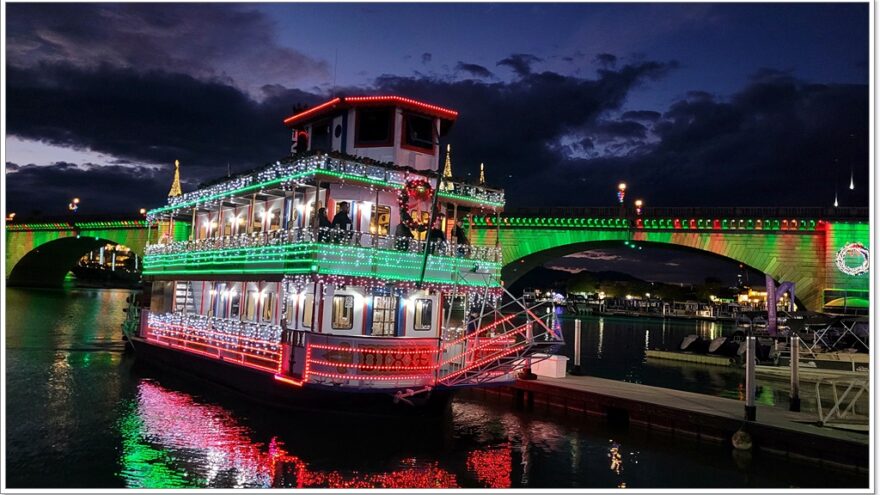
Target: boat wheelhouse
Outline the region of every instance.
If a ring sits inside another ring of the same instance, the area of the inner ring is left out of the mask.
[[[439,174],[439,141],[456,119],[457,112],[404,97],[338,97],[285,119],[294,139],[290,156],[255,170],[170,197],[167,205],[148,212],[148,221],[159,223],[159,235],[149,243],[143,263],[145,284],[136,335],[129,336],[137,350],[202,371],[210,364],[216,372],[204,372],[247,391],[262,387],[275,396],[294,389],[337,393],[356,392],[414,400],[443,394],[455,387],[509,381],[530,355],[562,342],[547,315],[506,294],[499,278],[502,259],[500,247],[472,245],[466,238],[474,215],[497,215],[504,206],[504,191]]]

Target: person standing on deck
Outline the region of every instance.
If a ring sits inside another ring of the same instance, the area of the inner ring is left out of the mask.
[[[441,221],[438,217],[428,233],[427,241],[430,245],[429,250],[432,255],[439,249],[442,256],[446,243],[446,235],[440,227]]]
[[[396,226],[394,235],[395,239],[395,248],[401,251],[405,251],[409,250],[410,240],[414,238],[413,232],[407,224],[407,223],[412,221],[411,216],[405,211],[400,211],[401,218],[400,223]]]
[[[456,219],[455,224],[453,228],[452,235],[457,245],[457,252],[459,256],[463,257],[467,248],[465,247],[469,245],[469,241],[465,233],[461,219]]]
[[[336,242],[340,242],[343,240],[350,240],[352,236],[352,221],[349,216],[350,206],[348,202],[341,202],[339,205],[339,210],[334,217],[332,224],[332,228],[348,232],[347,234],[340,232],[335,232],[334,235]]]
[[[319,242],[326,242],[330,240],[330,229],[332,228],[332,224],[328,217],[326,208],[323,207],[318,210],[318,232],[317,237]]]

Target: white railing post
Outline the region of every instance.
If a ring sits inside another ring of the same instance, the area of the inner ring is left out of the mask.
[[[790,368],[791,372],[790,381],[790,402],[789,407],[790,411],[799,412],[801,404],[799,394],[799,363],[800,341],[799,336],[793,335],[790,339]]]
[[[574,331],[574,365],[571,374],[574,375],[579,375],[582,373],[581,364],[581,342],[582,320],[576,319],[574,323],[575,328]]]
[[[745,417],[746,421],[756,421],[755,391],[756,393],[755,378],[756,354],[756,337],[750,335],[747,338],[746,361],[745,394],[746,394]]]

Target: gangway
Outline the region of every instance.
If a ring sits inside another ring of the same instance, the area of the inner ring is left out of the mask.
[[[501,380],[525,366],[546,359],[564,343],[561,332],[555,325],[555,310],[552,304],[544,302],[528,305],[524,297],[517,298],[504,288],[503,294],[509,299],[474,318],[466,319],[464,328],[473,329],[462,336],[442,342],[436,383],[447,386],[478,385]],[[550,308],[544,315],[538,316],[541,308]]]

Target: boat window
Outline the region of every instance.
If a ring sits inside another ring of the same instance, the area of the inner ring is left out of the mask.
[[[288,328],[291,328],[295,326],[297,309],[296,305],[298,301],[298,294],[294,293],[288,295],[286,306],[283,309],[284,313],[284,318]]]
[[[245,311],[242,319],[249,322],[253,322],[257,321],[257,305],[259,298],[259,292],[255,284],[248,284],[247,293],[245,303]]]
[[[192,313],[195,307],[193,288],[190,281],[180,281],[174,282],[175,286],[174,291],[174,311],[182,313]]]
[[[217,282],[214,287],[213,303],[213,310],[210,316],[221,318],[223,318],[225,314],[225,310],[228,298],[228,294],[226,288],[226,283]]]
[[[234,226],[235,218],[234,210],[227,209],[222,211],[221,215],[221,219],[223,236],[228,236],[232,235]]]
[[[415,307],[414,316],[414,324],[413,326],[414,330],[431,330],[432,312],[432,305],[433,301],[430,299],[416,299],[414,307]]]
[[[393,120],[393,113],[391,108],[361,108],[356,110],[356,129],[355,146],[390,146],[393,142],[393,134],[392,130]]]
[[[333,298],[331,328],[339,330],[349,330],[353,328],[353,319],[354,297],[350,295],[335,295]]]
[[[150,311],[155,314],[166,313],[170,312],[173,298],[172,291],[174,283],[172,282],[156,281],[152,284],[150,304]]]
[[[418,148],[432,152],[434,148],[434,143],[433,120],[427,117],[407,113],[404,117],[404,132],[403,141],[405,145]]]
[[[275,309],[275,305],[277,300],[277,295],[273,292],[265,292],[261,297],[262,301],[261,306],[262,312],[261,321],[267,323],[273,321]]]
[[[233,283],[229,291],[229,297],[230,301],[229,308],[229,315],[226,317],[233,319],[239,319],[240,315],[240,308],[241,292],[239,283]]]
[[[314,294],[306,294],[303,299],[303,312],[302,323],[304,327],[311,328],[313,319],[314,299]]]
[[[391,336],[395,335],[397,304],[398,298],[391,296],[375,296],[373,299],[373,316],[371,334],[375,336]]]
[[[385,236],[389,235],[390,225],[391,207],[383,205],[378,205],[378,216],[377,213],[377,205],[373,204],[371,208],[370,229],[370,233]]]
[[[269,222],[269,230],[279,230],[281,227],[282,216],[281,212],[276,210],[270,210],[268,224]]]

